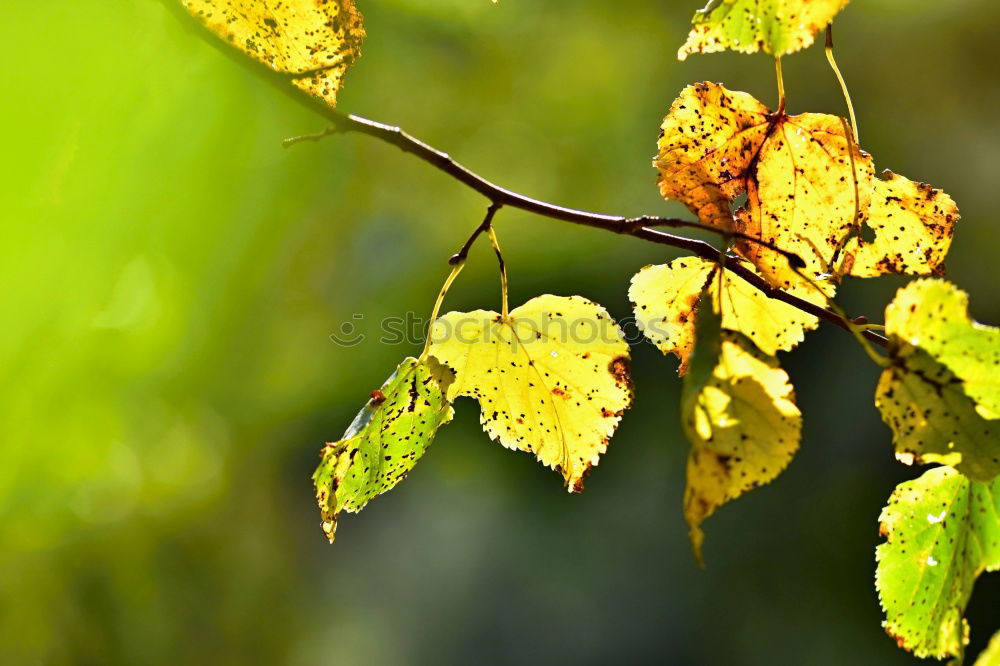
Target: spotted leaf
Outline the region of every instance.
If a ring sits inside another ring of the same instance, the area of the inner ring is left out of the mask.
[[[1000,330],[984,326],[969,319],[967,312],[967,295],[943,280],[919,280],[901,289],[886,311],[886,331],[890,339],[889,364],[882,374],[876,393],[876,405],[892,430],[897,457],[906,462],[949,464],[975,480],[988,481],[1000,474]]]
[[[707,304],[699,308],[696,342],[691,361],[691,369],[684,379],[681,404],[683,427],[692,447],[688,460],[684,510],[696,559],[701,563],[704,535],[700,524],[721,506],[750,490],[773,480],[787,467],[798,448],[801,436],[801,417],[788,376],[774,359],[755,350],[743,335],[721,331],[722,318]]]
[[[688,257],[674,260],[668,264],[645,267],[632,278],[629,295],[634,307],[636,323],[646,336],[666,354],[674,353],[681,361],[681,375],[685,371],[688,357],[694,344],[695,307],[700,295],[713,276],[718,276],[708,293],[721,315],[721,328],[745,334],[764,354],[772,355],[780,350],[789,351],[802,341],[805,331],[817,327],[817,318],[787,304],[771,298],[741,278],[726,270],[719,271],[716,263],[701,259]],[[798,296],[822,305],[826,300],[821,293],[806,285],[788,290]],[[747,262],[746,268],[754,270]]]
[[[705,223],[738,232],[793,253],[805,262],[804,275],[828,296],[834,295],[836,279],[845,274],[868,277],[887,272],[921,274],[940,273],[959,212],[945,193],[892,174],[876,179],[871,157],[859,149],[845,120],[833,116],[809,113],[793,116],[773,112],[746,93],[730,91],[718,84],[702,83],[686,88],[672,106],[662,125],[655,163],[660,175],[658,182],[662,196],[682,202]],[[741,239],[734,248],[774,286],[789,289],[803,281],[784,256],[753,240]],[[739,196],[746,195],[746,202],[737,208]],[[874,240],[864,240],[870,231]]]
[[[360,55],[361,43],[365,35],[361,16],[352,0],[181,0],[184,6],[216,34],[255,59],[276,71],[288,75],[294,85],[334,106],[346,71]]]
[[[456,381],[449,390],[449,397],[471,396],[480,402],[482,423],[487,433],[506,447],[533,453],[542,463],[561,472],[570,491],[581,491],[584,475],[606,449],[624,410],[630,406],[632,395],[629,373],[629,350],[616,324],[602,307],[583,298],[542,295],[511,311],[506,319],[496,312],[480,310],[467,313],[451,312],[438,319],[432,327],[431,353],[457,371]]]
[[[925,472],[920,478],[898,485],[880,516],[880,533],[887,540],[876,549],[877,568],[876,584],[886,617],[884,628],[901,646],[912,651],[916,656],[942,658],[960,655],[968,640],[969,628],[963,614],[976,579],[982,572],[1000,569],[1000,480],[987,483],[972,481],[948,467],[938,467]]]
[[[376,390],[339,441],[327,444],[322,452],[322,460],[313,477],[325,532],[331,543],[334,537],[340,511],[358,512],[372,499],[396,486],[415,465],[430,444],[438,428],[450,421],[453,412],[446,394],[454,378],[454,372],[430,356],[427,360],[405,359],[380,389]]]
[[[922,183],[916,183],[889,171],[884,171],[881,179],[875,179],[869,208],[865,216],[865,225],[874,238],[868,242],[860,234],[852,237],[844,247],[842,273],[863,278],[892,273],[915,275],[940,274],[944,272],[944,261],[951,244],[955,224],[959,218],[958,206],[945,192]]]
[[[747,93],[732,92],[717,84],[702,83],[687,87],[672,106],[663,123],[655,164],[660,171],[659,184],[662,196],[683,202],[707,224],[730,228],[797,254],[805,263],[805,274],[821,282],[830,296],[834,287],[825,279],[834,273],[841,247],[858,227],[871,198],[872,160],[856,147],[845,120],[824,114],[783,115],[773,113]],[[736,248],[776,287],[790,287],[802,282],[785,256],[751,241],[741,241]],[[731,213],[742,193],[747,195],[746,204]]]
[[[838,12],[847,4],[848,0],[710,0],[707,6],[694,15],[692,28],[687,41],[678,52],[678,58],[683,61],[689,54],[718,52],[729,49],[743,53],[765,52],[779,57],[807,47],[813,43],[815,36],[827,26]]]
[[[899,342],[921,347],[938,361],[950,369],[961,382],[963,391],[976,402],[977,409],[985,418],[994,419],[1000,418],[1000,329],[975,322],[968,316],[968,295],[947,281],[936,279],[926,279],[912,282],[898,292],[886,311],[886,332]]]

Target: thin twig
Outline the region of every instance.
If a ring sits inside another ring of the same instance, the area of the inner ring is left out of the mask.
[[[502,206],[501,204],[491,203],[481,223],[473,232],[463,245],[461,249],[449,258],[449,264],[454,265],[465,261],[472,246],[478,237],[483,233],[490,229],[494,217]]]
[[[494,205],[516,208],[548,218],[601,229],[680,249],[710,261],[717,262],[721,251],[707,242],[658,231],[651,227],[695,228],[713,232],[729,238],[736,236],[732,232],[685,219],[654,216],[630,217],[609,215],[582,211],[555,205],[518,194],[494,184],[455,161],[449,155],[426,144],[398,127],[337,111],[323,101],[290,84],[291,76],[260,65],[229,46],[193,17],[175,0],[163,0],[162,4],[205,38],[215,48],[235,62],[268,80],[299,103],[324,117],[333,126],[321,132],[287,140],[284,145],[293,145],[301,141],[318,140],[330,134],[353,132],[371,136],[394,146],[433,166],[486,198]],[[852,328],[847,320],[838,314],[776,288],[742,264],[738,257],[726,256],[725,268],[769,296],[848,331]],[[863,334],[872,342],[883,347],[887,346],[887,338],[871,330],[865,330]],[[793,266],[803,260],[797,256],[769,245],[772,250],[785,254]],[[759,239],[748,238],[765,246]]]

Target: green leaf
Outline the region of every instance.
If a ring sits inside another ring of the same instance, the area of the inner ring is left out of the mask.
[[[968,640],[969,627],[963,615],[976,578],[984,571],[996,570],[1000,565],[1000,480],[986,483],[972,481],[947,466],[926,471],[920,478],[898,485],[880,516],[880,532],[887,540],[876,548],[877,567],[876,584],[886,616],[884,627],[900,646],[912,651],[916,656],[941,658],[960,655]]]
[[[625,409],[631,405],[632,393],[629,371],[629,348],[615,322],[603,307],[584,298],[542,295],[511,311],[506,318],[493,311],[451,312],[437,319],[432,327],[430,352],[457,371],[456,381],[449,391],[449,398],[469,395],[480,402],[482,425],[491,438],[508,448],[534,453],[539,461],[561,473],[571,493],[582,490],[584,476],[605,451]]]
[[[407,358],[362,409],[339,441],[327,444],[322,453],[322,460],[313,477],[325,532],[330,541],[334,539],[338,516],[341,511],[358,512],[374,497],[389,490],[403,480],[430,444],[438,428],[451,420],[453,411],[446,394],[455,377],[452,371],[432,357],[422,360]]]
[[[690,539],[696,559],[701,563],[704,534],[699,525],[721,506],[751,489],[771,481],[786,467],[798,448],[801,435],[801,415],[794,401],[794,393],[787,376],[774,359],[760,353],[741,335],[720,331],[720,317],[712,308],[702,305],[698,310],[697,337],[682,391],[682,424],[692,447],[687,466],[687,485],[685,493],[685,516],[690,527]]]
[[[898,458],[910,464],[934,462],[951,465],[974,480],[988,481],[1000,474],[1000,372],[1000,330],[984,326],[968,319],[967,295],[943,280],[929,279],[912,282],[900,290],[886,311],[886,331],[890,339],[889,364],[882,374],[876,393],[876,405],[891,428]]]
[[[692,53],[709,53],[730,49],[744,53],[753,53],[761,50],[779,57],[809,46],[820,32],[846,4],[849,0],[710,0],[707,6],[694,14],[693,26],[687,41],[678,52],[678,59],[683,60]]]

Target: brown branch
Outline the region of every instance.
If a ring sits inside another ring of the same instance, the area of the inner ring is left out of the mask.
[[[558,206],[520,195],[490,182],[453,160],[449,155],[430,146],[399,128],[352,115],[344,115],[324,105],[324,116],[333,123],[332,127],[319,133],[285,140],[286,146],[305,140],[316,140],[334,133],[356,132],[377,138],[398,148],[437,168],[487,198],[494,205],[516,208],[546,217],[623,234],[684,250],[710,261],[718,261],[721,251],[707,242],[666,233],[651,227],[658,226],[705,228],[701,224],[681,219],[646,216],[631,218],[587,212]],[[744,265],[738,257],[728,255],[725,260],[726,268],[768,296],[850,331],[849,322],[832,311],[776,288]],[[871,341],[884,347],[887,342],[884,336],[869,330],[862,333]]]
[[[331,123],[331,127],[321,132],[285,140],[284,145],[289,146],[302,141],[321,139],[329,134],[354,132],[377,138],[433,166],[488,199],[493,213],[501,206],[516,208],[548,218],[601,229],[680,249],[710,261],[717,262],[721,254],[718,248],[704,241],[666,233],[652,228],[656,226],[700,229],[721,235],[726,238],[742,238],[765,246],[785,256],[794,268],[804,265],[800,257],[756,238],[679,218],[653,216],[627,217],[587,212],[555,205],[521,195],[494,184],[455,161],[447,154],[430,146],[397,127],[337,111],[321,100],[289,84],[294,76],[263,67],[227,45],[186,12],[177,0],[163,0],[163,5],[204,37],[218,50],[236,62],[268,80],[299,103],[314,111]],[[725,256],[726,268],[768,296],[849,331],[852,323],[836,313],[776,288],[742,264],[737,256]],[[885,347],[888,339],[872,330],[864,330],[863,335],[875,344]],[[482,232],[477,229],[471,240]]]
[[[503,205],[492,202],[489,206],[482,222],[473,232],[463,245],[460,250],[449,258],[449,264],[454,265],[465,261],[472,246],[479,236],[490,229],[494,216]]]

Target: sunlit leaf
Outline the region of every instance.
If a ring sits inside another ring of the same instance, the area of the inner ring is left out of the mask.
[[[824,114],[776,115],[747,93],[729,91],[717,84],[701,83],[685,88],[664,120],[655,163],[660,172],[659,185],[663,197],[683,202],[705,223],[742,232],[797,254],[806,263],[805,274],[817,278],[834,273],[839,249],[856,228],[871,198],[872,160],[858,149],[844,120]],[[787,287],[801,282],[784,256],[747,241],[736,246],[774,286]],[[747,202],[733,214],[732,210],[740,194],[747,194]]]
[[[795,116],[774,113],[747,93],[729,91],[717,84],[701,83],[684,89],[664,119],[655,164],[660,173],[658,184],[664,197],[682,202],[705,223],[740,232],[798,255],[805,263],[804,274],[829,296],[835,291],[835,281],[844,273],[867,276],[893,271],[920,274],[940,272],[958,213],[947,194],[891,174],[884,181],[875,177],[871,157],[858,148],[846,120],[829,115],[808,113]],[[755,241],[739,240],[735,247],[773,286],[788,288],[803,282],[786,257]],[[863,240],[870,230],[875,240]],[[747,200],[737,208],[741,195]]]
[[[886,332],[899,340],[922,348],[938,361],[946,366],[961,380],[964,392],[977,402],[977,410],[986,418],[993,419],[1000,418],[1000,328],[984,325],[970,319],[968,312],[968,295],[947,281],[935,279],[913,281],[901,289],[886,310]]]
[[[277,72],[288,74],[293,84],[334,106],[345,72],[360,54],[361,43],[365,35],[361,16],[352,0],[181,0],[185,7],[220,37]]]
[[[997,631],[991,639],[989,644],[985,650],[978,656],[974,666],[1000,666],[1000,631]]]
[[[692,546],[699,563],[704,536],[700,524],[725,503],[754,488],[772,481],[788,465],[798,448],[801,436],[801,415],[794,401],[794,393],[787,374],[779,367],[776,360],[755,350],[743,336],[720,331],[721,318],[709,307],[703,306],[699,308],[697,337],[688,373],[684,379],[682,399],[682,423],[692,446],[687,465],[687,485],[685,493],[685,516],[689,525]]]
[[[332,543],[340,511],[358,512],[374,497],[387,491],[403,480],[430,444],[438,428],[451,420],[453,412],[446,393],[454,378],[454,372],[430,356],[423,361],[412,358],[405,359],[380,389],[373,392],[370,400],[358,414],[340,441],[327,444],[322,453],[322,460],[313,477],[323,521],[323,529]]]
[[[665,265],[646,266],[632,278],[628,296],[633,303],[637,325],[644,334],[666,354],[673,353],[681,360],[681,375],[685,371],[687,359],[694,343],[695,307],[702,291],[713,275],[718,275],[717,264],[703,259],[689,257],[677,259]],[[790,305],[771,298],[741,278],[724,269],[708,293],[721,313],[722,328],[744,334],[765,354],[772,355],[780,350],[789,351],[802,341],[805,331],[815,328],[818,322],[816,318]],[[822,305],[826,299],[817,291],[808,286],[788,290],[798,296]],[[754,270],[750,264],[745,264],[749,270]]]
[[[955,225],[959,217],[958,208],[949,195],[928,185],[912,181],[886,170],[880,179],[875,179],[873,192],[865,223],[872,231],[874,238],[870,241],[863,240],[861,236],[851,237],[844,249],[844,274],[860,277],[873,277],[888,273],[923,275],[943,273],[945,257],[950,247]]]
[[[903,344],[892,350],[890,364],[883,372],[877,388],[875,401],[883,419],[892,430],[897,459],[909,464],[941,463],[953,466],[972,479],[989,480],[1000,474],[1000,420],[986,420],[976,411],[975,404],[963,390],[961,381],[946,367],[921,348]]]
[[[630,406],[632,395],[629,373],[629,349],[615,323],[602,307],[583,298],[542,295],[511,311],[506,320],[496,312],[480,310],[467,313],[451,312],[438,319],[432,327],[431,353],[458,373],[448,396],[472,396],[480,402],[482,423],[487,433],[506,447],[534,453],[542,463],[561,472],[570,491],[582,490],[582,478],[606,449],[624,410]]]
[[[898,485],[880,516],[880,532],[887,541],[877,547],[876,584],[886,616],[884,626],[900,645],[920,657],[942,658],[959,655],[967,642],[969,629],[963,613],[979,573],[1000,568],[1000,480],[984,483],[972,481],[947,466],[926,471],[920,478]]]
[[[1000,331],[971,321],[967,313],[967,295],[943,280],[919,280],[901,289],[886,310],[886,331],[890,339],[890,360],[880,379],[876,395],[876,405],[891,428],[898,458],[906,462],[949,464],[975,480],[988,481],[1000,473]]]
[[[847,4],[848,0],[710,0],[705,8],[696,12],[688,39],[678,52],[678,58],[683,61],[689,54],[718,52],[727,49],[745,53],[763,51],[779,57],[812,45],[816,35],[827,26],[838,12]]]

